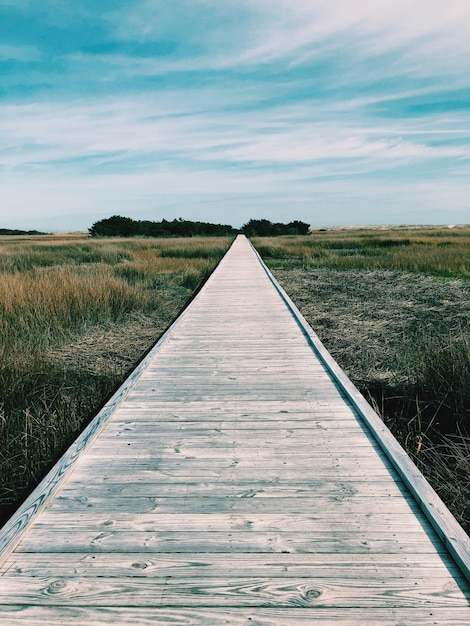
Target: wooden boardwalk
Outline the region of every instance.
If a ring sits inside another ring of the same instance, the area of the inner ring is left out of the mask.
[[[245,238],[239,237],[198,296],[0,534],[5,557],[0,562],[0,624],[84,625],[217,624],[241,625],[282,624],[389,625],[470,624],[467,537],[406,458],[325,351],[270,276]],[[428,515],[424,516],[414,497],[420,499]],[[393,465],[404,466],[404,481]]]

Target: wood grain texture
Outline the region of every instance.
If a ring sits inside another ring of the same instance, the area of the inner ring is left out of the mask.
[[[391,607],[366,610],[362,608],[334,609],[295,607],[243,609],[222,607],[212,608],[187,608],[183,606],[166,608],[150,607],[43,606],[10,604],[0,607],[0,619],[2,624],[29,626],[63,626],[69,624],[84,626],[110,625],[143,626],[176,624],[184,626],[303,626],[310,624],[341,626],[458,626],[468,624],[468,608],[459,607],[447,608],[435,607],[401,608]]]
[[[242,608],[250,607],[347,608],[363,607],[369,610],[374,608],[439,607],[466,607],[467,603],[456,583],[418,579],[405,581],[397,579],[383,581],[379,578],[344,579],[339,578],[276,578],[244,577],[221,579],[198,577],[188,579],[163,577],[156,579],[123,576],[119,578],[67,578],[17,577],[10,580],[6,592],[0,586],[0,602],[10,602],[12,595],[19,604],[31,605],[72,606],[77,605],[139,607],[152,606],[181,607],[219,607]]]
[[[54,473],[3,532],[5,551],[0,572],[0,624],[61,624],[280,624],[441,624],[445,626],[470,623],[469,585],[446,546],[457,537],[442,539],[422,512],[409,489],[410,481],[419,484],[416,472],[404,477],[394,455],[384,454],[384,440],[378,440],[355,397],[345,388],[307,329],[246,240],[240,236],[196,298],[91,428],[61,461],[66,470]],[[446,529],[456,529],[450,517]]]
[[[378,554],[371,552],[360,555],[352,555],[332,552],[325,554],[311,553],[307,554],[265,553],[256,555],[244,553],[231,555],[212,553],[191,553],[149,554],[126,552],[105,553],[70,552],[66,553],[17,553],[9,558],[6,565],[10,575],[31,577],[65,577],[72,572],[78,577],[141,577],[150,578],[166,576],[188,578],[198,569],[208,578],[270,577],[275,578],[313,578],[372,579],[380,576],[381,580],[396,579],[427,579],[432,569],[434,580],[448,580],[449,572],[458,580],[461,576],[455,565],[445,554],[428,553],[420,554]]]

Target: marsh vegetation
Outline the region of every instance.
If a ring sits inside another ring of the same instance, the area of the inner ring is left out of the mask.
[[[253,243],[331,353],[379,413],[468,532],[470,522],[470,227],[454,228],[334,229],[318,230],[309,235],[253,239]],[[227,249],[232,238],[108,239],[56,235],[0,238],[0,518],[5,519],[77,435],[178,314]]]

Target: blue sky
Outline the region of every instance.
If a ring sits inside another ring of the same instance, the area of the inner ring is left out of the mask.
[[[113,214],[152,220],[183,218],[241,225],[253,217],[277,221],[304,220],[315,226],[379,224],[441,224],[470,223],[470,0],[173,0],[0,0],[0,227],[79,230]]]

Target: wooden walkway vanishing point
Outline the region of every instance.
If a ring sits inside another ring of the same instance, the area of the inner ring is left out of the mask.
[[[470,625],[469,539],[370,408],[333,361],[244,237],[240,235],[200,293],[0,533],[0,625],[128,625],[170,624],[291,625],[299,624],[384,625]]]

